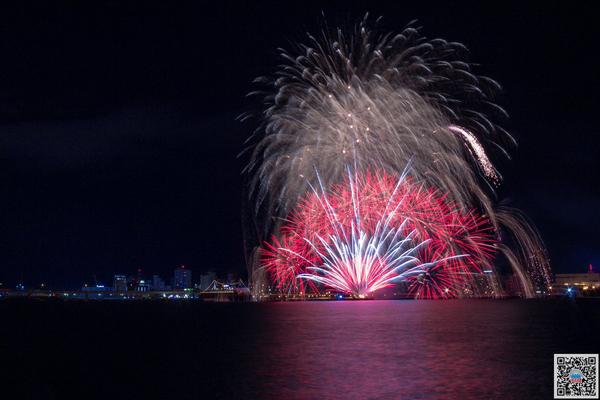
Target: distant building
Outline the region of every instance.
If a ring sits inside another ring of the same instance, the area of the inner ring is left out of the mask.
[[[162,291],[166,290],[166,288],[164,280],[158,275],[153,275],[152,284],[152,290],[157,291]]]
[[[81,290],[83,292],[92,292],[97,293],[110,292],[111,288],[101,284],[97,284],[93,286],[89,286],[85,285]]]
[[[192,270],[188,269],[183,265],[174,270],[173,287],[174,290],[178,290],[192,288]]]
[[[141,268],[137,269],[137,274],[129,276],[127,280],[127,285],[129,290],[134,291],[142,291],[138,289],[140,284],[144,279],[143,278],[143,272]],[[145,286],[146,282],[144,282]]]
[[[137,292],[146,292],[150,291],[150,287],[151,285],[150,281],[145,280],[141,279],[137,284],[136,289]]]
[[[206,290],[209,286],[216,278],[216,273],[211,271],[208,272],[200,275],[200,282],[198,286],[199,290]]]
[[[584,295],[597,296],[600,292],[600,273],[593,270],[593,266],[590,264],[587,272],[583,273],[557,274],[555,276],[553,286],[549,287],[551,293],[558,294],[563,294],[572,296],[577,295]]]
[[[600,288],[600,272],[588,272],[586,273],[564,274],[556,274],[555,279],[555,285],[557,288],[562,286],[566,286],[568,287],[572,286],[579,287],[584,290]]]
[[[118,292],[126,292],[127,290],[127,279],[125,275],[115,275],[113,281],[113,291]]]

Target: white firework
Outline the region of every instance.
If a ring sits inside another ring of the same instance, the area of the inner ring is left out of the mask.
[[[273,77],[256,79],[266,90],[253,93],[264,96],[265,110],[260,114],[261,122],[248,146],[251,156],[246,171],[249,175],[250,197],[255,205],[254,215],[260,238],[276,231],[279,222],[288,215],[300,197],[317,182],[317,170],[324,186],[340,180],[348,164],[358,171],[381,169],[394,172],[403,171],[410,162],[412,176],[447,194],[450,199],[465,208],[479,208],[493,223],[499,234],[503,231],[517,239],[518,251],[506,248],[504,252],[530,294],[533,276],[537,287],[548,283],[549,273],[544,247],[534,228],[514,213],[498,210],[495,204],[494,187],[500,184],[501,178],[485,148],[490,147],[508,155],[505,147],[514,145],[514,139],[493,121],[495,117],[506,118],[506,112],[493,101],[500,87],[493,79],[473,74],[471,65],[465,59],[466,49],[462,44],[441,39],[426,39],[412,23],[399,34],[377,33],[369,29],[366,17],[349,35],[339,30],[324,33],[318,38],[308,35],[308,44],[299,44],[290,52],[282,50],[283,64]]]

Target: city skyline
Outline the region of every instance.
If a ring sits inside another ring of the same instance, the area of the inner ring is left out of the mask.
[[[66,290],[80,290],[84,288],[91,288],[95,287],[108,288],[112,288],[117,292],[118,280],[129,290],[138,291],[134,286],[141,282],[152,290],[176,290],[188,288],[205,287],[209,285],[212,281],[221,279],[227,282],[235,281],[241,279],[243,280],[247,278],[231,271],[219,274],[210,269],[198,270],[194,273],[193,269],[185,265],[180,265],[173,268],[170,274],[160,274],[153,271],[146,271],[140,268],[136,268],[128,272],[122,269],[111,272],[106,272],[100,277],[94,274],[91,278],[69,286],[65,285],[50,285],[42,280],[38,282],[25,280],[13,282],[7,281],[0,281],[0,289],[31,290],[53,290],[57,291]],[[178,274],[182,269],[189,273],[184,278],[178,277]],[[187,282],[182,285],[181,282]]]

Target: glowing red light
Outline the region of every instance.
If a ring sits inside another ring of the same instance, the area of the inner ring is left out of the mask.
[[[408,285],[410,293],[421,298],[455,297],[473,278],[473,274],[489,268],[495,253],[495,233],[489,221],[473,210],[462,210],[445,195],[409,178],[400,179],[396,175],[385,172],[377,172],[347,178],[344,182],[333,186],[327,193],[309,192],[302,198],[279,231],[262,249],[262,262],[278,289],[290,293],[295,293],[318,290],[320,285],[312,280],[303,279],[309,272],[313,274],[317,266],[326,263],[328,247],[340,249],[351,239],[345,237],[340,238],[340,232],[359,231],[367,239],[381,230],[381,221],[387,220],[393,232],[397,232],[396,239],[410,237],[414,243],[427,243],[416,250],[416,255],[420,263],[431,265],[423,273],[409,274],[401,280]],[[353,252],[340,258],[343,267],[335,276],[335,282],[324,279],[324,285],[360,297],[391,285],[386,279],[390,273],[390,265],[382,258],[370,261],[368,276],[361,276],[355,265],[365,262]]]

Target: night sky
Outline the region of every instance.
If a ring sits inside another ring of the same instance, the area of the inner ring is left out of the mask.
[[[236,158],[253,126],[235,121],[237,115],[257,106],[245,98],[254,77],[272,72],[278,61],[276,48],[305,38],[304,31],[318,31],[324,12],[330,25],[352,26],[367,10],[374,16],[383,15],[382,28],[397,31],[416,18],[426,35],[466,43],[480,74],[491,76],[505,87],[500,102],[512,116],[507,127],[521,142],[511,161],[499,165],[506,179],[499,196],[503,202],[522,208],[538,226],[549,249],[554,272],[584,271],[591,262],[600,270],[600,176],[598,121],[599,28],[593,10],[545,4],[542,9],[500,3],[498,8],[487,8],[479,3],[457,6],[454,2],[390,1],[388,6],[377,2],[297,3],[222,3],[183,6],[167,2],[129,4],[117,0],[33,6],[0,10],[0,233],[0,281],[12,286],[22,279],[29,287],[44,282],[57,287],[76,287],[95,278],[107,284],[114,273],[132,273],[138,268],[170,278],[176,265],[186,264],[196,272],[213,269],[220,273],[245,272],[240,211],[243,188],[240,172],[245,161]]]

